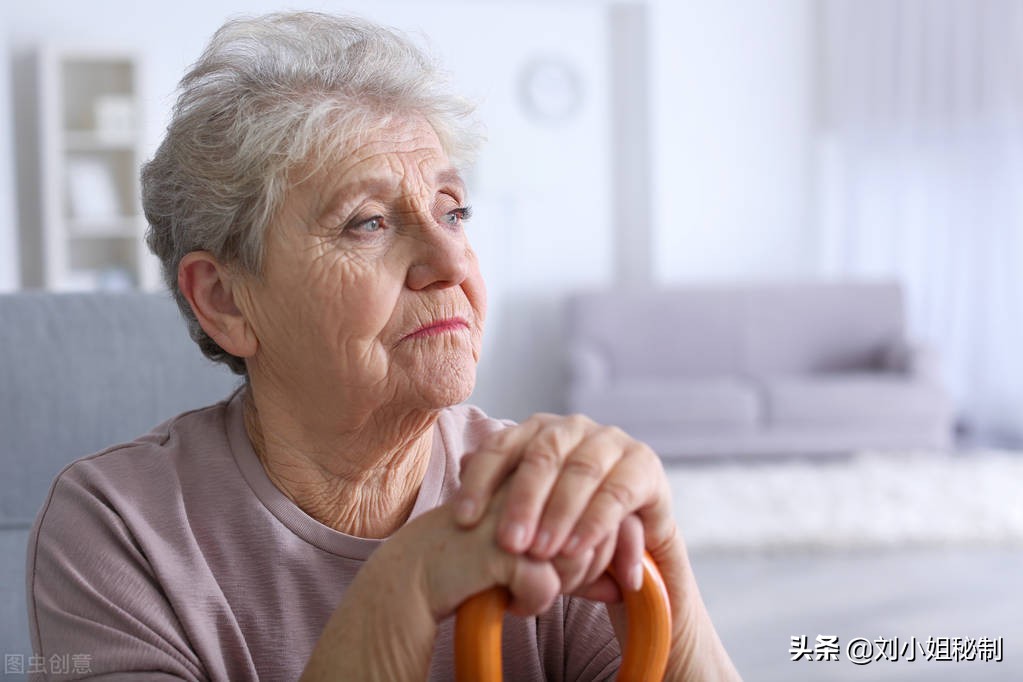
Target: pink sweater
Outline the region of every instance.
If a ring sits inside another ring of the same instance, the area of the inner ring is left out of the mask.
[[[70,465],[59,475],[36,522],[28,548],[28,604],[33,645],[36,656],[73,658],[82,677],[126,673],[108,679],[297,680],[324,626],[360,567],[382,541],[344,535],[310,518],[271,483],[252,448],[244,428],[240,395],[227,401],[178,416],[131,443],[119,445]],[[603,606],[564,597],[543,617],[504,619],[505,680],[590,680],[611,678],[619,665],[619,648]],[[486,434],[503,426],[473,407],[459,406],[444,410],[437,424],[433,453],[412,517],[444,503],[457,487],[459,459]],[[453,679],[452,620],[440,624],[429,680]]]

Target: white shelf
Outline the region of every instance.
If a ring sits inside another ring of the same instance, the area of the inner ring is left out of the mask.
[[[26,286],[39,286],[55,290],[136,287],[155,289],[159,284],[158,264],[144,246],[145,221],[140,204],[138,181],[141,158],[139,65],[135,54],[106,48],[96,49],[51,45],[42,47],[37,53],[37,77],[40,166],[40,226],[35,241],[39,243],[37,263],[22,263]]]

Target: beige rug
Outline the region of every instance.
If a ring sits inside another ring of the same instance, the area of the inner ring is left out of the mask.
[[[919,546],[1023,546],[1023,453],[977,452],[952,455],[933,453],[865,453],[845,459],[816,462],[799,460],[768,463],[675,465],[667,469],[674,496],[676,514],[690,548],[695,551],[803,549],[847,549]]]

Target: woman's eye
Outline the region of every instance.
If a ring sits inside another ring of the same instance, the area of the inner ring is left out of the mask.
[[[442,217],[442,221],[450,225],[458,225],[461,223],[470,219],[472,215],[471,207],[466,206],[464,207],[460,207],[448,212]]]
[[[374,217],[354,223],[351,229],[358,232],[367,233],[371,233],[379,231],[384,227],[383,218],[379,216],[374,216]]]

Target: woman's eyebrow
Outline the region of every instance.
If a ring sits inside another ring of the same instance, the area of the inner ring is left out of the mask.
[[[394,193],[396,184],[392,178],[380,177],[370,177],[345,183],[332,189],[325,197],[321,214],[326,214],[339,212],[367,197],[390,195]]]
[[[455,185],[463,194],[466,189],[465,183],[457,169],[449,167],[439,171],[436,176],[436,183],[438,186],[447,185]]]
[[[328,215],[342,212],[351,205],[357,203],[366,197],[377,196],[389,196],[395,193],[396,187],[400,187],[400,183],[396,183],[394,178],[381,176],[365,178],[342,184],[330,192],[323,204],[323,209],[319,211],[320,215]],[[437,187],[449,186],[455,188],[464,195],[466,191],[465,182],[457,169],[450,167],[438,171],[435,177],[435,183]]]

